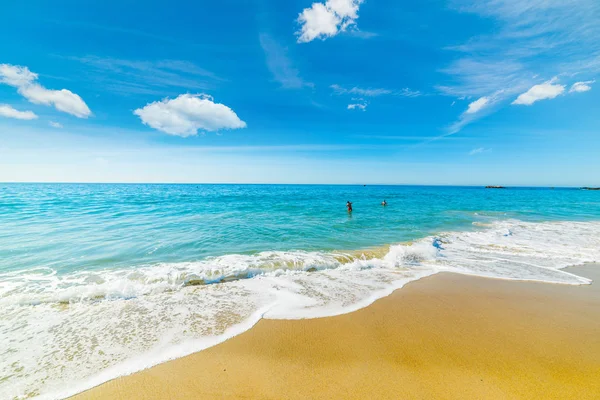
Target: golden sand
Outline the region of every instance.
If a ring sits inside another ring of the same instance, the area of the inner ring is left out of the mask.
[[[573,271],[596,280],[599,284],[580,287],[487,279],[448,274],[441,274],[412,283],[368,307],[350,314],[329,318],[294,321],[261,320],[253,329],[210,349],[105,384],[75,397],[79,399],[464,399],[600,399],[600,266],[585,266]]]

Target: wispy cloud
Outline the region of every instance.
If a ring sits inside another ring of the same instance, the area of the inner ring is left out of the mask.
[[[359,110],[366,111],[368,103],[364,98],[374,98],[382,96],[416,97],[421,96],[421,92],[412,90],[408,88],[404,88],[399,90],[395,90],[383,88],[363,88],[355,86],[349,88],[336,84],[330,85],[330,87],[335,95],[346,96],[360,96],[357,98],[352,98],[353,103],[348,104],[347,109],[350,110]]]
[[[468,153],[471,157],[472,156],[486,152],[491,151],[491,149],[487,149],[482,147],[478,148],[476,148],[472,150]]]
[[[463,113],[459,117],[457,121],[450,125],[446,133],[440,136],[441,138],[456,134],[465,126],[479,118],[492,112],[494,107],[502,97],[504,90],[500,90],[490,95],[481,97],[471,102]]]
[[[482,17],[495,19],[500,25],[491,35],[483,35],[473,38],[468,42],[454,49],[473,55],[474,53],[492,57],[502,55],[509,60],[520,60],[527,68],[540,63],[535,57],[543,55],[550,57],[543,62],[552,62],[552,67],[565,68],[564,63],[588,61],[598,61],[600,46],[596,39],[600,33],[600,4],[594,0],[455,0],[452,4],[459,11],[478,15]]]
[[[305,82],[300,76],[299,72],[293,65],[287,54],[288,49],[282,46],[269,35],[264,33],[259,36],[260,43],[266,57],[267,66],[276,81],[280,83],[282,88],[291,89],[300,89],[304,87],[314,87],[312,83]]]
[[[418,97],[423,96],[423,93],[417,90],[413,90],[409,88],[404,88],[393,92],[392,94],[396,96],[407,97]]]
[[[438,85],[437,88],[441,93],[458,98],[489,96],[492,93],[504,90],[507,96],[512,92],[513,94],[517,93],[530,85],[533,74],[524,73],[522,65],[518,62],[506,60],[488,61],[466,57],[454,62],[449,66],[440,71],[451,77],[452,84],[442,85]]]
[[[108,32],[113,33],[121,37],[124,35],[146,39],[150,39],[156,42],[168,43],[173,46],[183,46],[181,47],[197,46],[197,44],[178,37],[176,38],[168,36],[166,32],[154,33],[136,29],[122,27],[120,26],[97,24],[86,21],[80,21],[70,18],[57,20],[55,19],[46,19],[44,22],[55,24],[61,27],[65,26],[80,29],[84,29]],[[156,28],[160,29],[165,27],[156,26]]]
[[[80,62],[92,68],[89,72],[91,78],[103,84],[107,90],[123,94],[164,94],[167,88],[173,91],[188,90],[203,90],[213,88],[215,84],[223,79],[191,62],[180,60],[162,60],[154,61],[132,60],[94,56],[90,55],[82,57],[69,57],[69,59]]]
[[[461,56],[441,71],[448,75],[448,81],[437,87],[442,93],[456,97],[463,96],[481,98],[497,93],[497,104],[510,100],[537,85],[544,85],[547,80],[554,76],[594,75],[600,72],[600,30],[600,2],[592,0],[455,0],[450,4],[455,10],[495,21],[494,33],[472,37],[468,42],[448,48]],[[480,118],[485,113],[476,113]]]
[[[63,125],[57,122],[51,121],[49,121],[49,125],[54,128],[60,129],[63,128]]]
[[[334,84],[329,87],[334,91],[335,94],[340,95],[349,94],[353,95],[357,95],[369,97],[375,97],[390,94],[393,92],[389,89],[377,88],[365,88],[353,87],[348,89],[336,84]]]
[[[372,140],[396,141],[417,141],[422,142],[428,140],[436,139],[436,137],[416,136],[411,136],[405,135],[407,136],[397,135],[355,135],[355,137],[360,138],[364,138]]]
[[[334,84],[329,87],[338,95],[356,95],[368,97],[376,97],[385,95],[389,95],[405,97],[417,97],[422,95],[421,92],[412,90],[408,88],[404,88],[399,90],[394,90],[382,88],[363,88],[357,87],[345,88],[337,84]]]
[[[348,35],[354,37],[362,39],[370,39],[379,36],[379,34],[374,32],[364,31],[360,30],[358,28],[354,29],[349,29],[347,32]]]

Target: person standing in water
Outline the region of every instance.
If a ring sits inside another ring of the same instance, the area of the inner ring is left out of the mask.
[[[387,207],[387,203],[385,199],[384,200],[381,204],[381,205],[385,207],[386,205]]]
[[[352,207],[352,203],[349,201],[347,201],[346,208],[347,206],[347,211],[350,212],[354,211],[353,210]]]

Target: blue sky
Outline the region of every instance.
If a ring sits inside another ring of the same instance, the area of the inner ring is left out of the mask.
[[[600,185],[600,97],[596,81],[600,72],[600,3],[596,0],[449,0],[403,1],[377,0],[281,1],[269,0],[205,2],[108,0],[92,6],[76,1],[9,2],[0,15],[0,126],[0,181],[343,183],[423,184]]]

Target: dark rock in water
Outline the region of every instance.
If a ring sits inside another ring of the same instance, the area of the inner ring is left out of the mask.
[[[582,190],[599,191],[600,191],[600,187],[583,187]]]
[[[503,189],[507,188],[503,186],[499,186],[489,185],[491,186],[487,186],[484,188],[489,189]]]

